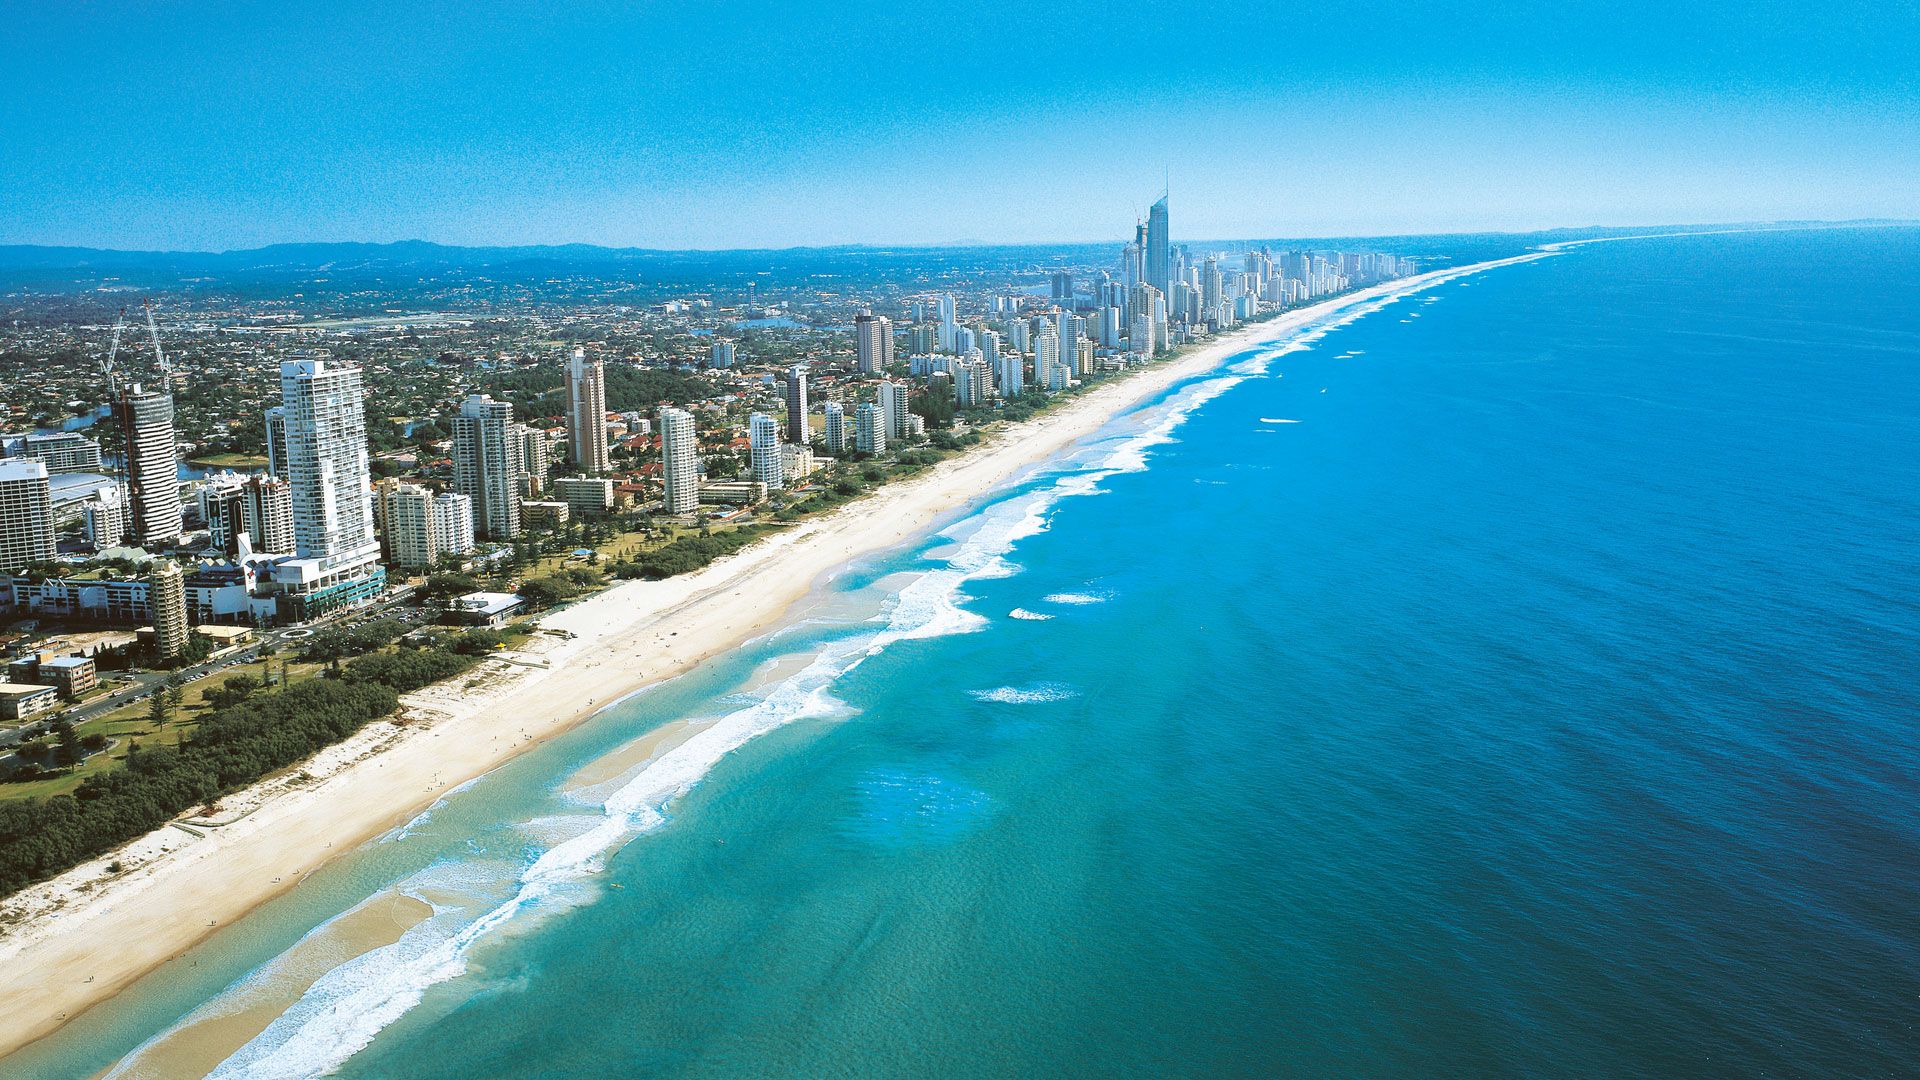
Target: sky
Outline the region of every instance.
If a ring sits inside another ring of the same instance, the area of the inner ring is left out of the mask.
[[[1920,215],[1920,2],[1564,2],[1533,4],[1395,2],[1059,3],[644,2],[0,0],[0,242],[216,251],[278,242],[423,239],[455,244],[583,243],[668,248],[1119,240],[1166,184],[1177,238],[1226,239]]]

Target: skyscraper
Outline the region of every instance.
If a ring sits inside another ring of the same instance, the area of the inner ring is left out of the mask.
[[[137,385],[120,393],[112,408],[125,442],[131,531],[137,543],[149,547],[171,546],[181,536],[181,504],[177,447],[174,429],[174,401],[171,393],[145,392]]]
[[[749,427],[749,444],[753,479],[765,485],[768,492],[780,490],[784,485],[784,470],[778,426],[774,418],[763,413],[751,413]]]
[[[46,466],[40,461],[0,461],[0,573],[16,573],[33,562],[53,559],[55,552],[49,480]]]
[[[1152,285],[1164,295],[1171,293],[1172,267],[1170,258],[1168,196],[1164,194],[1151,208],[1146,228],[1145,267],[1146,283]]]
[[[610,470],[610,458],[606,427],[605,374],[603,364],[597,357],[589,360],[583,348],[575,348],[566,370],[567,416],[571,460],[585,473],[602,473]]]
[[[716,369],[731,369],[735,359],[735,347],[733,342],[725,339],[715,339],[711,347],[710,367]]]
[[[894,348],[892,324],[886,317],[873,315],[867,311],[862,311],[854,320],[858,370],[864,373],[873,374],[884,370],[892,363]]]
[[[370,598],[384,588],[385,576],[379,564],[380,546],[374,527],[361,369],[316,356],[282,363],[281,383],[286,422],[286,470],[291,495],[295,558],[275,565],[274,580],[290,603],[292,618],[306,619],[344,605]]]
[[[520,532],[519,506],[524,480],[524,438],[513,421],[512,403],[495,400],[488,395],[474,394],[467,397],[452,420],[453,490],[471,499],[475,531],[493,540],[510,539]]]
[[[659,414],[659,428],[662,452],[662,476],[665,488],[663,503],[667,514],[691,514],[698,509],[698,459],[693,415],[687,411],[663,405]]]
[[[784,390],[786,407],[786,433],[789,441],[804,445],[811,441],[807,418],[808,410],[808,373],[805,366],[795,365],[787,370]]]

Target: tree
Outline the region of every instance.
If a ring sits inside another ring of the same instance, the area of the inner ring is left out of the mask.
[[[70,720],[63,717],[54,722],[53,731],[59,747],[59,758],[68,765],[77,765],[84,756],[78,735]]]
[[[154,691],[149,697],[148,718],[151,725],[157,730],[163,727],[170,720],[170,711],[165,690]]]

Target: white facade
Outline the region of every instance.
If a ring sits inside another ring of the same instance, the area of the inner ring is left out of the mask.
[[[275,577],[291,592],[306,596],[369,577],[379,568],[380,544],[375,531],[361,369],[322,358],[287,361],[280,368],[286,431],[286,477],[290,492],[296,558],[277,565]]]
[[[885,317],[873,315],[869,312],[861,312],[854,320],[858,370],[864,373],[873,374],[883,371],[893,362],[894,341],[891,321]]]
[[[784,487],[785,472],[781,452],[778,425],[771,416],[756,412],[749,418],[749,439],[752,479],[765,485],[768,491],[777,491]]]
[[[55,553],[48,470],[40,461],[0,461],[0,572],[16,572],[32,562],[51,559]]]
[[[843,455],[848,448],[847,425],[848,419],[845,415],[844,406],[838,402],[829,402],[824,405],[825,423],[825,440],[827,452],[836,457]]]
[[[699,508],[698,456],[693,415],[689,412],[669,406],[661,406],[659,421],[662,454],[662,476],[665,488],[664,507],[668,514],[691,514]]]

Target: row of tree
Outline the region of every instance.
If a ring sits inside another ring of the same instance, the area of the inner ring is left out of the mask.
[[[132,744],[123,763],[83,781],[73,795],[0,803],[0,896],[57,874],[161,826],[181,814],[295,764],[396,710],[399,695],[463,672],[501,640],[496,634],[453,635],[429,645],[370,653],[349,661],[336,677],[310,680],[274,690],[236,684],[236,675],[221,689],[233,691],[176,747],[143,748]]]

